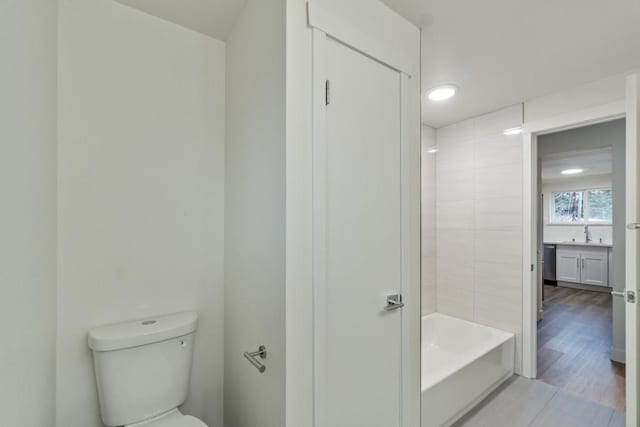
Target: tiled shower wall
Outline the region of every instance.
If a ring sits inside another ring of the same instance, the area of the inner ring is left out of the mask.
[[[434,150],[436,146],[436,130],[427,126],[423,126],[422,131],[422,233],[422,314],[426,315],[435,312],[437,307],[436,266],[436,154]]]
[[[504,136],[503,130],[522,125],[522,107],[518,105],[493,113],[464,121],[437,130],[436,135],[439,150],[436,156],[436,229],[437,311],[446,314],[517,333],[517,361],[521,352],[522,306],[522,247],[523,243],[522,222],[522,135]]]

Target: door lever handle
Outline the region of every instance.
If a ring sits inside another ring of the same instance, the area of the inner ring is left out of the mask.
[[[640,230],[640,223],[630,223],[632,224],[628,224],[627,227],[628,230]]]
[[[403,307],[404,307],[404,303],[402,301],[402,296],[399,294],[393,294],[395,295],[391,295],[387,296],[387,304],[384,309],[386,311],[391,311],[399,309]]]
[[[624,289],[626,290],[620,291],[614,291],[616,290],[611,291],[611,295],[615,297],[620,297],[625,298],[625,299],[627,303],[635,304],[636,302],[636,292],[629,290]]]

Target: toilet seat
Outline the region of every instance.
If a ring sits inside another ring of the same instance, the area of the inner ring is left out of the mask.
[[[138,423],[126,426],[124,427],[207,427],[206,424],[197,418],[188,415],[184,415],[176,409],[168,413],[155,418]]]

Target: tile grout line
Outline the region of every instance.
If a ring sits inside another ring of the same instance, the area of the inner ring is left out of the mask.
[[[613,408],[612,408],[613,410],[607,424],[608,427],[611,426],[613,420],[616,414],[617,409]]]
[[[538,418],[543,411],[548,407],[550,403],[556,396],[560,390],[560,388],[556,386],[553,386],[555,389],[554,393],[550,397],[545,404],[531,421],[528,425],[528,426],[532,426],[534,423]],[[538,380],[533,380],[536,381]]]

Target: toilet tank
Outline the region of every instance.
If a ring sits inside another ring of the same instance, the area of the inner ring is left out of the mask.
[[[89,332],[88,343],[93,352],[94,363],[102,420],[106,426],[123,426],[143,421],[176,408],[186,400],[188,390],[192,360],[194,334],[197,323],[197,315],[194,311],[150,318],[96,328]]]

